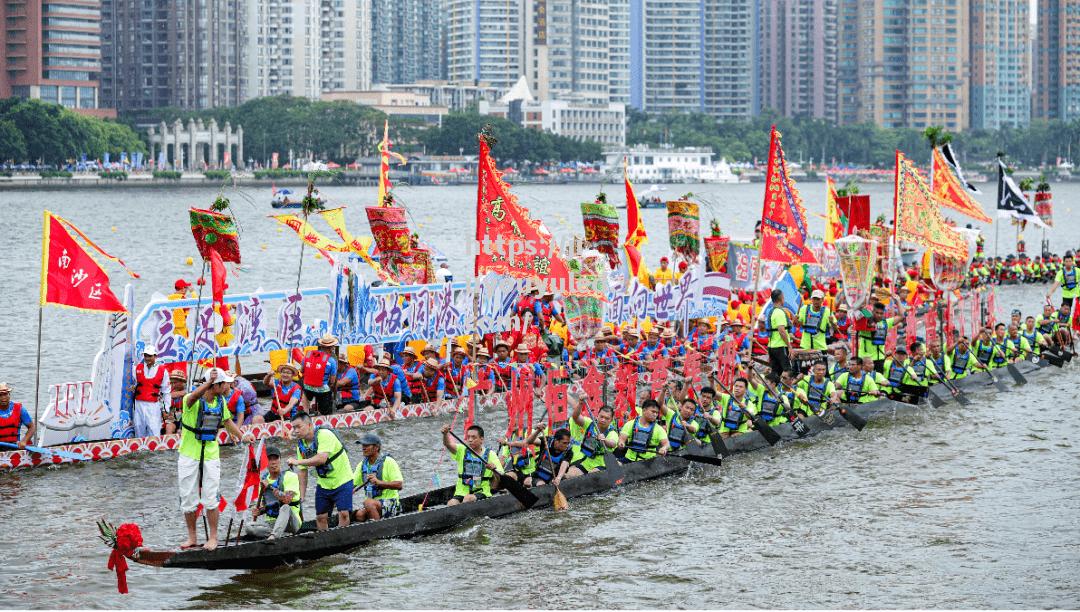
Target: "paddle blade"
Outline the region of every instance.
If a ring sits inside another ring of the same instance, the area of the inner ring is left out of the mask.
[[[771,447],[781,441],[782,437],[778,434],[761,417],[755,416],[753,419],[753,425],[755,429],[761,433],[761,434]]]
[[[624,469],[622,464],[613,453],[607,453],[604,455],[605,469],[608,473],[613,486],[617,486],[621,484],[624,476]]]
[[[937,408],[943,406],[946,402],[939,396],[935,392],[931,390],[928,394],[929,401],[932,407]]]
[[[839,410],[841,415],[854,427],[859,431],[863,430],[867,423],[867,420],[848,408],[841,407]]]
[[[1018,369],[1014,364],[1010,364],[1006,366],[1008,372],[1012,377],[1017,385],[1024,385],[1028,383],[1028,381],[1026,378]]]
[[[537,496],[527,489],[519,482],[511,478],[501,478],[499,483],[527,509],[532,508],[539,500]]]
[[[722,466],[722,459],[718,457],[714,457],[706,455],[690,454],[668,454],[669,457],[677,458],[692,462],[696,462],[706,464],[718,466]]]
[[[568,510],[569,506],[567,498],[557,486],[555,492],[553,499],[553,509],[557,512]]]

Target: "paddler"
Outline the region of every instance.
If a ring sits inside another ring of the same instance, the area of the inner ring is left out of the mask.
[[[791,358],[791,349],[793,342],[789,331],[792,327],[792,321],[787,311],[784,307],[784,293],[778,289],[774,289],[771,293],[771,300],[772,310],[766,315],[767,330],[769,334],[768,347],[767,351],[769,356],[770,367],[775,374],[792,369]]]
[[[1020,333],[1019,327],[1015,324],[1008,325],[1008,334],[1005,340],[1006,349],[1010,361],[1015,362],[1025,359],[1033,353],[1033,349],[1031,344]]]
[[[883,374],[885,378],[884,385],[887,386],[886,392],[895,399],[899,397],[901,391],[900,387],[907,373],[908,363],[908,351],[899,345],[894,351],[892,355],[885,360]]]
[[[451,453],[451,457],[456,461],[458,478],[453,497],[447,502],[447,506],[473,502],[491,497],[491,482],[496,473],[503,474],[503,468],[496,453],[484,446],[484,429],[478,425],[472,425],[465,431],[465,444],[460,444],[450,435],[451,425],[446,423],[442,429],[444,447]]]
[[[389,417],[393,418],[402,406],[402,400],[406,384],[401,375],[394,371],[393,364],[388,354],[384,353],[376,365],[376,373],[369,376],[369,387],[367,393],[367,398],[374,409],[383,409]]]
[[[632,420],[626,422],[620,430],[618,447],[627,449],[624,458],[628,462],[639,461],[651,459],[658,455],[666,455],[669,447],[666,431],[659,422],[660,410],[660,405],[656,400],[649,398],[642,403],[639,416]]]
[[[882,394],[872,376],[868,374],[863,374],[862,360],[857,357],[852,357],[848,364],[848,372],[841,374],[834,383],[836,389],[841,395],[841,399],[846,403],[869,403]]]
[[[830,379],[834,381],[842,374],[847,372],[847,365],[849,362],[849,353],[846,345],[841,345],[833,348],[833,362],[829,367],[827,373]]]
[[[134,367],[134,384],[132,390],[134,397],[133,425],[136,437],[159,436],[162,429],[162,414],[167,411],[165,399],[169,397],[170,385],[168,372],[164,365],[156,362],[158,352],[155,346],[146,345],[143,351],[143,361]]]
[[[1036,326],[1035,318],[1031,316],[1025,317],[1023,329],[1020,333],[1028,343],[1032,351],[1036,356],[1040,355],[1043,348],[1049,347],[1047,339]],[[1031,355],[1024,355],[1026,357]]]
[[[1053,284],[1046,295],[1048,301],[1052,299],[1053,295],[1058,288],[1062,288],[1062,306],[1072,306],[1073,301],[1080,295],[1080,281],[1076,267],[1073,253],[1070,251],[1065,254],[1062,267],[1056,273]]]
[[[915,341],[911,346],[911,353],[900,388],[901,392],[915,399],[921,399],[927,397],[930,385],[941,376],[933,361],[927,357],[925,346],[921,341]]]
[[[339,353],[338,363],[345,369],[339,375],[335,385],[339,395],[337,406],[338,412],[353,412],[359,409],[362,400],[361,389],[361,375],[360,369],[348,362],[347,358],[341,358]]]
[[[187,540],[180,548],[193,548],[197,546],[196,524],[197,510],[200,504],[204,507],[209,526],[209,536],[204,548],[211,551],[217,547],[219,485],[220,477],[220,453],[217,439],[219,429],[224,428],[234,440],[248,442],[254,439],[250,433],[243,433],[232,420],[224,396],[233,380],[220,368],[211,368],[206,373],[202,384],[183,398],[182,429],[178,460],[178,483],[181,505],[187,529]]]
[[[288,533],[296,534],[302,526],[302,516],[301,512],[302,496],[299,477],[292,470],[283,470],[280,459],[281,453],[277,447],[268,446],[266,451],[267,461],[267,475],[262,479],[260,503],[252,509],[251,514],[253,521],[260,516],[266,516],[265,524],[254,523],[247,526],[244,531],[250,536],[265,539],[277,539]],[[281,512],[286,509],[288,513],[283,517]]]
[[[463,396],[466,392],[465,385],[465,379],[468,373],[469,367],[467,356],[467,351],[459,345],[454,344],[451,353],[451,358],[444,368],[442,373],[446,380],[445,398],[452,399]]]
[[[551,436],[542,438],[540,445],[540,450],[535,463],[535,469],[531,475],[525,477],[523,484],[528,487],[533,487],[551,483],[558,487],[567,476],[573,454],[571,447],[571,435],[568,428],[558,428]],[[538,424],[524,443],[526,447],[534,445],[548,427],[544,424]]]
[[[421,371],[420,388],[420,394],[424,399],[425,402],[436,402],[442,399],[445,392],[445,380],[440,371],[440,363],[435,357],[426,357],[423,362]]]
[[[794,404],[792,394],[783,390],[792,388],[794,381],[791,372],[786,371],[777,376],[773,371],[766,374],[765,379],[760,380],[762,384],[755,388],[755,394],[758,400],[755,412],[771,425],[778,425],[789,421],[785,415],[789,413]]]
[[[332,430],[315,426],[308,413],[301,411],[292,419],[293,435],[298,441],[296,457],[290,457],[287,461],[288,465],[302,468],[299,474],[301,491],[307,491],[309,469],[314,469],[316,473],[315,501],[316,523],[319,530],[327,530],[329,513],[336,508],[338,513],[338,527],[348,526],[353,508],[353,472],[348,455],[342,442]]]
[[[495,372],[493,366],[489,364],[490,354],[486,348],[480,347],[475,351],[476,361],[468,365],[468,376],[483,387],[483,391],[478,390],[473,392],[487,393],[494,390],[496,383]]]
[[[322,415],[332,414],[334,407],[333,397],[337,379],[338,365],[335,355],[337,351],[338,341],[334,336],[327,334],[318,340],[316,350],[309,352],[304,358],[301,370],[301,378],[304,396],[302,402],[303,409],[310,414],[315,409]]]
[[[758,399],[748,392],[749,382],[747,378],[740,377],[731,382],[730,393],[721,393],[719,398],[720,410],[720,418],[719,431],[722,438],[727,438],[737,434],[748,432],[750,428],[750,416]]]
[[[373,432],[365,432],[356,443],[362,446],[363,459],[356,467],[353,482],[354,492],[363,491],[365,497],[362,507],[354,512],[354,519],[358,522],[388,518],[398,515],[401,511],[400,496],[404,481],[400,467],[394,458],[381,452],[381,438]]]
[[[170,391],[169,412],[162,417],[164,421],[163,434],[169,435],[177,433],[182,415],[182,411],[183,399],[187,392],[187,386],[186,375],[181,370],[174,370],[169,373]]]
[[[19,403],[11,402],[12,387],[6,383],[0,383],[0,442],[16,445],[19,449],[23,449],[32,443],[36,430],[36,424],[28,411]],[[25,435],[19,436],[22,428],[26,429]]]
[[[965,336],[960,336],[952,351],[946,355],[946,368],[947,378],[951,380],[963,379],[975,370],[976,364],[976,360],[974,354],[970,351],[968,338]]]
[[[299,368],[293,363],[283,363],[276,368],[278,377],[275,381],[272,373],[267,373],[263,380],[263,384],[271,388],[271,408],[264,418],[267,423],[279,420],[290,422],[298,410],[301,401],[302,393],[300,385],[294,380],[299,374]]]
[[[618,447],[619,433],[614,423],[614,410],[609,406],[602,406],[598,409],[594,418],[584,415],[582,409],[584,402],[582,397],[573,395],[568,398],[572,406],[572,421],[581,433],[581,439],[573,441],[573,452],[572,463],[567,473],[568,477],[578,476],[605,468],[605,455],[611,452]]]
[[[885,356],[885,346],[889,330],[901,322],[905,312],[905,306],[902,301],[897,300],[900,311],[897,315],[887,318],[885,304],[879,301],[873,304],[871,317],[857,317],[854,322],[853,329],[858,334],[858,357],[872,359],[874,363],[874,370],[880,373],[884,372]]]
[[[810,377],[804,377],[797,382],[794,394],[796,400],[794,409],[798,413],[808,416],[823,413],[829,404],[837,400],[836,388],[832,380],[826,376],[826,367],[824,362],[818,360],[810,367]]]
[[[495,391],[500,392],[508,389],[512,381],[512,377],[514,369],[510,357],[510,344],[504,340],[499,340],[494,345],[496,356],[491,365],[495,378]]]
[[[797,317],[802,333],[800,348],[812,350],[825,350],[828,338],[827,331],[831,325],[835,328],[836,322],[829,308],[823,304],[825,293],[820,289],[815,289],[811,294],[810,304],[804,304],[800,307]]]

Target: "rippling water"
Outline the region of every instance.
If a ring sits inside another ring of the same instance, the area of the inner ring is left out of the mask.
[[[1080,607],[1080,459],[1075,390],[1080,379],[1074,367],[1030,375],[1031,384],[1006,394],[974,392],[972,406],[920,410],[873,422],[861,433],[847,428],[730,460],[721,468],[693,466],[685,475],[573,501],[569,513],[544,510],[471,523],[447,533],[408,541],[386,541],[298,567],[262,572],[164,570],[132,565],[130,596],[116,595],[114,578],[105,568],[107,550],[95,537],[94,521],[137,522],[150,545],[178,544],[184,534],[175,489],[175,454],[155,453],[95,464],[0,473],[0,551],[0,607],[478,607]],[[132,190],[0,194],[5,205],[8,279],[0,303],[11,315],[0,320],[0,379],[17,384],[16,400],[32,386],[33,320],[40,257],[37,239],[43,207],[66,216],[125,259],[145,277],[138,284],[138,303],[190,272],[181,261],[194,252],[185,219],[186,205],[209,203],[210,190]],[[248,191],[261,199],[258,210],[239,203],[248,271],[233,284],[238,291],[294,283],[297,243],[264,220],[266,193]],[[401,190],[423,234],[449,255],[457,271],[465,270],[463,237],[472,235],[474,190],[463,188]],[[48,310],[43,382],[85,377],[100,331],[101,317]],[[428,488],[435,463],[444,483],[453,476],[437,440],[442,419],[420,419],[375,428],[405,471],[407,495]],[[576,202],[595,193],[586,185],[520,188],[521,200],[546,219],[556,234],[578,230]],[[691,187],[711,201],[726,230],[747,234],[760,210],[761,185]],[[1059,220],[1055,248],[1079,242],[1080,226],[1065,210],[1064,199],[1079,189],[1056,186]],[[374,189],[327,189],[327,194],[352,206],[351,224],[361,227],[360,203],[374,199]],[[1001,308],[1026,307],[1042,299],[1036,290],[1009,288],[999,294]],[[651,261],[662,251],[664,214],[646,211]],[[233,492],[242,457],[232,448],[223,452],[223,490]],[[305,285],[322,282],[326,264],[309,259],[305,264]],[[888,187],[870,186],[877,208],[886,208]],[[479,421],[497,431],[506,425],[497,415],[483,415]],[[809,201],[817,202],[817,184],[804,187]]]

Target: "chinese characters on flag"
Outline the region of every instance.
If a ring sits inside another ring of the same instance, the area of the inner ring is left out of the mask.
[[[74,238],[67,228],[71,224],[47,211],[45,215],[40,305],[49,304],[89,311],[122,312],[126,310],[110,289],[108,275],[94,259]],[[107,257],[114,259],[91,242],[93,247]],[[83,234],[71,226],[78,235]]]
[[[807,245],[808,229],[804,206],[794,181],[790,176],[781,143],[781,136],[774,126],[772,130],[769,157],[767,168],[765,197],[761,228],[762,233],[761,258],[765,261],[772,261],[787,264],[805,263],[818,264],[816,257]]]

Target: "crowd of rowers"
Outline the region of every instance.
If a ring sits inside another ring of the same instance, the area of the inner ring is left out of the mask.
[[[566,377],[576,364],[592,362],[605,367],[629,362],[641,366],[659,357],[670,357],[673,373],[690,351],[705,354],[704,381],[697,387],[675,374],[657,397],[644,397],[620,422],[610,405],[589,409],[581,396],[570,396],[567,421],[543,424],[498,440],[494,450],[481,425],[471,425],[460,439],[445,425],[442,442],[456,466],[457,479],[449,506],[487,498],[512,479],[527,487],[554,484],[605,468],[608,453],[624,462],[646,460],[691,445],[709,445],[713,436],[725,438],[750,432],[761,419],[771,426],[819,414],[838,404],[867,403],[884,396],[916,403],[935,382],[962,379],[974,373],[1052,352],[1072,351],[1073,338],[1069,322],[1072,300],[1067,295],[1060,310],[1047,305],[1037,317],[1014,311],[1009,320],[980,330],[972,339],[953,330],[946,342],[917,340],[888,352],[886,346],[890,330],[904,325],[906,308],[901,300],[891,316],[880,301],[850,317],[841,304],[834,315],[820,289],[795,314],[783,307],[783,293],[771,293],[772,307],[764,309],[755,332],[747,331],[741,319],[721,320],[717,330],[708,319],[698,320],[688,334],[656,325],[643,334],[634,326],[606,329],[583,346],[571,347],[545,361],[524,345],[514,346],[505,338],[492,338],[494,358],[482,341],[452,346],[449,360],[440,360],[434,346],[416,353],[404,349],[400,363],[385,354],[371,367],[351,368],[368,381],[366,391],[356,393],[357,409],[390,410],[404,402],[458,397],[466,389],[506,390],[516,369],[531,368],[539,381],[550,376]],[[362,458],[354,469],[344,443],[331,429],[315,426],[310,415],[320,411],[318,395],[331,388],[332,379],[309,379],[310,364],[282,366],[266,381],[274,387],[274,418],[291,421],[296,453],[272,451],[262,502],[254,514],[270,517],[270,525],[252,525],[253,532],[275,536],[297,531],[301,523],[301,499],[314,470],[316,527],[326,529],[335,513],[337,526],[395,516],[401,512],[400,495],[405,480],[400,465],[385,451],[377,434],[365,433],[360,439]],[[203,417],[194,400],[228,396],[233,392],[231,372],[219,372],[223,385],[210,378],[182,400],[185,437],[199,429],[185,425]],[[727,386],[712,371],[718,348],[733,341],[738,351],[736,372]],[[320,378],[335,361],[336,341],[328,336],[319,343]],[[289,520],[276,520],[287,506]],[[850,336],[854,337],[855,354],[849,354]],[[189,521],[190,545],[196,535]],[[226,406],[220,416],[232,418]],[[324,382],[314,390],[309,382]]]

